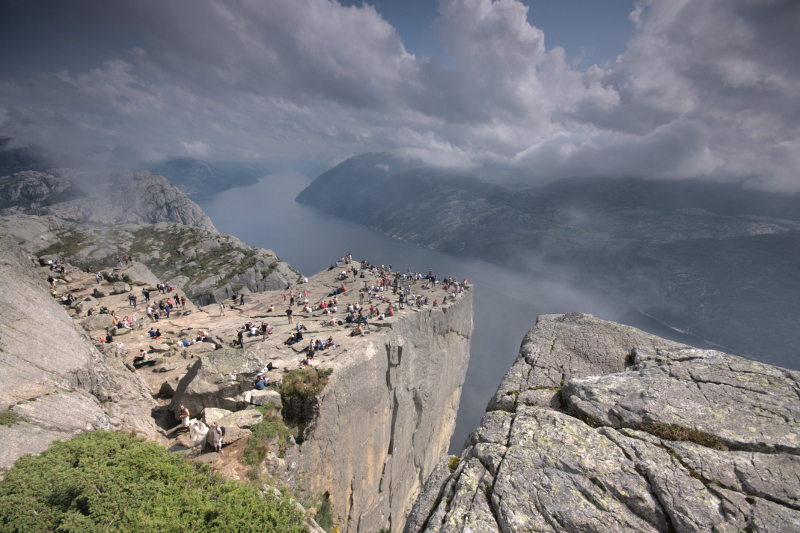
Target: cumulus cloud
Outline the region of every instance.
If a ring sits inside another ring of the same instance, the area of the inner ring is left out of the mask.
[[[399,33],[370,6],[346,7],[333,0],[188,0],[96,3],[87,1],[74,4],[64,23],[93,43],[107,37],[93,36],[99,26],[132,36],[135,44],[101,47],[106,57],[93,68],[47,70],[32,75],[0,77],[0,133],[88,154],[135,153],[150,160],[183,153],[194,157],[247,158],[286,163],[310,159],[328,163],[366,151],[391,151],[443,166],[473,168],[482,165],[513,164],[540,178],[579,176],[710,177],[716,179],[750,179],[764,187],[800,189],[797,178],[800,113],[800,39],[792,21],[800,20],[800,3],[789,0],[638,0],[630,16],[637,32],[613,67],[575,70],[560,47],[547,48],[546,37],[517,0],[440,0],[440,39],[453,65],[407,53]]]

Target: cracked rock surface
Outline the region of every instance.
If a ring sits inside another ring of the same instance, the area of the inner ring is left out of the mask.
[[[584,314],[542,315],[522,343],[520,354],[490,402],[480,427],[470,435],[457,462],[446,456],[431,475],[406,522],[405,532],[469,532],[486,531],[585,532],[589,531],[716,532],[738,531],[763,532],[800,531],[800,446],[797,429],[800,407],[799,373],[751,361],[712,350],[698,350]]]

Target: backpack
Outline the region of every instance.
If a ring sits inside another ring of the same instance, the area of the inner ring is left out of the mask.
[[[223,425],[222,427],[220,427],[221,436],[224,437],[226,433],[226,429]]]

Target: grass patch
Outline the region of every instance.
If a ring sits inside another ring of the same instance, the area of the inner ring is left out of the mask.
[[[283,376],[283,384],[281,390],[282,395],[295,398],[304,399],[316,395],[325,388],[334,369],[323,370],[319,371],[315,369],[300,369],[291,371]]]
[[[245,464],[252,465],[260,464],[264,459],[269,451],[269,445],[272,440],[277,438],[277,444],[279,447],[279,456],[283,456],[288,448],[288,438],[292,434],[291,430],[286,427],[281,417],[273,413],[265,414],[263,421],[250,428],[252,433],[249,437],[247,447],[244,452],[242,459]]]
[[[10,427],[17,422],[23,421],[25,420],[10,408],[1,414],[0,415],[0,425],[5,425]]]
[[[84,233],[70,229],[63,232],[58,235],[60,242],[54,244],[38,252],[36,254],[40,256],[47,255],[58,255],[62,257],[68,257],[76,254],[91,245],[92,241],[91,237]]]
[[[723,451],[728,450],[721,442],[717,436],[694,429],[688,428],[675,424],[666,424],[661,422],[653,421],[642,425],[640,429],[657,437],[664,440],[675,441],[693,442],[702,446]]]
[[[457,468],[459,464],[459,458],[455,456],[452,456],[448,464],[448,467],[452,475],[453,472],[454,473]]]

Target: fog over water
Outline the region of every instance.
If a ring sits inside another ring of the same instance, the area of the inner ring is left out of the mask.
[[[697,338],[682,334],[639,313],[629,305],[595,288],[571,282],[544,268],[527,273],[466,256],[435,251],[397,240],[353,222],[318,212],[314,208],[296,203],[294,199],[311,181],[303,175],[287,172],[266,176],[255,185],[227,190],[208,200],[198,202],[221,233],[233,235],[249,245],[272,249],[283,260],[305,275],[310,276],[329,267],[332,262],[351,251],[355,260],[392,264],[394,269],[427,272],[431,267],[438,276],[452,276],[469,280],[474,292],[474,332],[469,366],[462,394],[456,427],[450,448],[451,454],[459,451],[468,433],[478,426],[488,401],[499,385],[500,380],[517,356],[522,339],[535,322],[537,315],[578,311],[592,314],[600,318],[634,326],[657,335],[699,347],[710,347]]]

